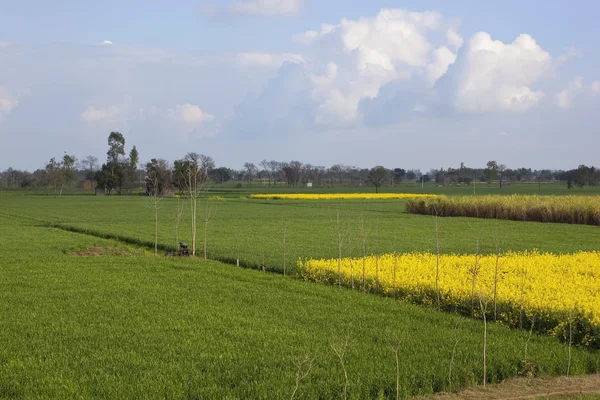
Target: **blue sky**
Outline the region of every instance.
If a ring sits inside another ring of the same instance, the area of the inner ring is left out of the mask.
[[[14,1],[0,0],[0,140],[5,151],[0,154],[0,170],[9,167],[35,169],[66,151],[82,158],[90,154],[104,160],[108,133],[117,129],[125,135],[128,146],[137,145],[143,162],[155,156],[172,161],[192,150],[214,156],[218,164],[238,168],[246,161],[298,159],[316,165],[348,164],[363,167],[378,165],[425,169],[465,164],[479,167],[492,158],[513,167],[573,168],[582,163],[597,164],[600,93],[600,58],[596,41],[600,34],[597,19],[600,3],[589,1],[505,1],[496,3],[476,1],[238,0],[204,1]]]

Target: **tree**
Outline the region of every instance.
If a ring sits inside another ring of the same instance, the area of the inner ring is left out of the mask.
[[[168,162],[162,159],[156,159],[152,158],[150,162],[146,164],[146,193],[151,196],[163,195],[171,188],[172,176],[172,172],[168,164]]]
[[[75,156],[69,155],[65,153],[63,159],[61,166],[62,178],[60,193],[62,195],[63,188],[65,184],[70,185],[74,179],[75,175],[75,164],[77,160]]]
[[[108,138],[109,149],[107,152],[107,163],[105,164],[109,174],[107,182],[109,192],[116,188],[120,195],[123,185],[124,171],[125,141],[124,136],[119,132],[111,132]]]
[[[154,245],[155,255],[158,255],[158,212],[163,196],[165,192],[171,184],[171,171],[167,162],[161,159],[153,159],[148,163],[146,165],[146,193],[148,194],[150,201],[150,208],[152,208],[154,212],[155,228],[155,240]]]
[[[402,182],[403,179],[406,174],[406,172],[404,169],[400,168],[396,168],[393,170],[392,177],[392,186],[393,184]]]
[[[62,184],[62,182],[64,175],[63,175],[61,162],[57,162],[53,156],[45,167],[45,177],[49,184],[52,185],[54,193],[54,197],[57,198],[59,192],[59,188]]]
[[[126,173],[125,175],[126,179],[126,189],[130,194],[133,189],[136,178],[136,174],[137,168],[139,161],[139,154],[135,146],[133,146],[130,152],[129,157]],[[160,160],[163,161],[165,160]]]
[[[245,176],[248,182],[249,186],[251,182],[256,174],[258,170],[254,163],[249,162],[245,162],[244,164]]]
[[[222,167],[214,169],[212,169],[209,173],[210,179],[214,182],[218,184],[220,184],[224,183],[228,181],[232,178],[233,174],[233,171],[228,168]]]
[[[196,255],[197,218],[197,203],[198,199],[205,190],[209,178],[208,173],[209,169],[214,168],[214,162],[211,157],[198,154],[199,153],[191,152],[185,155],[184,160],[179,160],[178,165],[181,169],[182,177],[182,184],[184,185],[185,191],[190,200],[190,204],[192,224],[192,256]]]
[[[506,165],[502,164],[499,164],[497,168],[497,173],[498,171],[500,189],[504,188],[503,187],[504,178],[507,176],[510,170],[507,170],[507,169]]]
[[[289,186],[290,185],[296,187],[301,180],[304,172],[303,168],[303,164],[299,161],[292,161],[288,163],[282,163],[282,170],[285,176],[285,178]]]
[[[498,178],[499,171],[499,167],[496,161],[488,161],[485,168],[484,173],[485,180],[490,184],[492,181]]]
[[[367,178],[367,182],[371,185],[375,187],[377,194],[380,187],[388,180],[389,174],[388,170],[382,166],[376,166],[370,170]]]
[[[80,161],[80,169],[83,170],[85,179],[90,181],[93,187],[93,182],[95,178],[95,174],[98,169],[98,158],[90,155],[84,159]]]

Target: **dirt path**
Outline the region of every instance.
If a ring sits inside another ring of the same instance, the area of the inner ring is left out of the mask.
[[[586,376],[528,379],[515,379],[495,385],[489,385],[485,388],[481,387],[477,387],[456,393],[441,393],[434,396],[420,399],[437,400],[518,400],[541,399],[563,400],[571,398],[576,399],[600,399],[600,374]]]

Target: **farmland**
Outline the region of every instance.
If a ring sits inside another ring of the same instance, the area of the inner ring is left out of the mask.
[[[161,255],[153,256],[154,218],[147,198],[136,196],[66,196],[56,199],[45,196],[0,196],[0,262],[2,266],[0,391],[4,397],[141,397],[149,392],[159,397],[279,398],[292,396],[299,359],[311,370],[298,387],[297,398],[329,398],[342,396],[345,374],[334,350],[344,346],[348,337],[345,364],[349,378],[348,394],[351,398],[394,397],[398,378],[401,397],[452,390],[482,382],[482,322],[375,295],[306,282],[296,278],[298,261],[310,258],[335,258],[339,255],[338,239],[343,232],[342,256],[347,257],[389,253],[434,252],[436,248],[436,223],[432,216],[405,213],[406,200],[247,200],[250,190],[227,187],[211,193],[199,203],[199,259],[161,256],[180,240],[189,242],[189,205],[184,198],[163,198],[159,211],[158,241]],[[531,251],[563,253],[598,250],[599,237],[596,226],[459,218],[438,218],[440,253],[493,255],[499,244],[503,251]],[[518,375],[550,375],[594,373],[600,369],[598,352],[574,345],[568,368],[568,347],[550,335],[539,335],[489,323],[486,382],[496,382]],[[202,260],[202,237],[207,226],[207,261]],[[423,191],[447,193],[465,188],[427,188]],[[176,215],[182,205],[184,210],[176,237]],[[398,348],[399,372],[397,376],[393,348]],[[523,350],[527,342],[530,361],[523,363]],[[416,188],[406,186],[404,193],[413,193]],[[290,277],[261,271],[284,272]],[[272,192],[292,192],[280,187]]]

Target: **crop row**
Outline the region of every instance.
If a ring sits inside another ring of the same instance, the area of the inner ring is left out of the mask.
[[[302,274],[305,279],[383,294],[414,303],[435,306],[441,309],[475,317],[482,317],[484,312],[488,320],[495,320],[514,327],[530,328],[553,335],[594,348],[600,348],[600,252],[581,252],[574,254],[560,255],[532,252],[480,255],[442,255],[415,252],[403,254],[389,254],[359,258],[323,259],[312,259],[298,262]]]
[[[428,194],[400,193],[305,193],[283,194],[251,194],[249,198],[256,199],[289,200],[354,200],[371,199],[375,200],[388,199],[397,199],[434,198],[438,195]]]
[[[495,196],[463,196],[453,197],[439,196],[434,198],[416,199],[409,199],[407,203],[407,211],[411,213],[428,215],[491,218],[524,221],[547,222],[596,225],[600,225],[600,196],[526,196],[521,195],[501,196]]]

